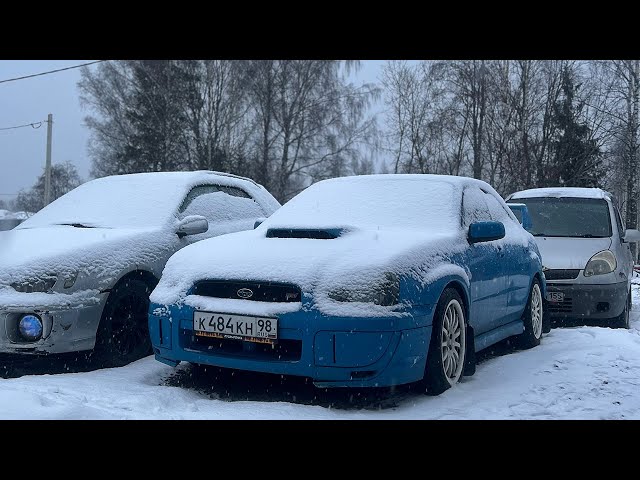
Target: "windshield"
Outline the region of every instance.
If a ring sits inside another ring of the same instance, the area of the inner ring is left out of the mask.
[[[609,208],[605,199],[558,197],[541,197],[539,198],[528,198],[514,199],[515,203],[526,203],[533,226],[528,231],[535,236],[568,237],[597,238],[612,236]]]
[[[21,224],[17,229],[21,229],[55,225],[67,225],[78,228],[121,228],[156,227],[164,225],[178,208],[185,195],[183,188],[179,188],[171,178],[155,177],[151,175],[140,175],[130,176],[124,175],[98,179],[85,183],[53,202]]]
[[[374,178],[363,176],[324,181],[311,186],[287,203],[272,215],[264,224],[269,227],[294,227],[298,226],[323,228],[357,226],[400,228],[418,228],[433,231],[452,230],[460,226],[460,199],[453,185],[447,182],[434,180],[382,177]]]

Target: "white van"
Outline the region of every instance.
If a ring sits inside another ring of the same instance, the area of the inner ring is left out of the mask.
[[[526,205],[531,219],[529,231],[536,239],[542,258],[547,287],[547,310],[553,319],[591,319],[615,328],[629,328],[629,312],[631,305],[631,281],[634,264],[629,243],[640,241],[640,232],[636,230],[625,230],[620,214],[609,192],[596,188],[561,187],[531,189],[517,192],[507,197],[507,203],[521,203]]]

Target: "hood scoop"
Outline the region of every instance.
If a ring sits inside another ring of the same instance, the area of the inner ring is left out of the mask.
[[[342,235],[345,231],[344,229],[290,229],[272,228],[267,230],[266,238],[286,238],[309,239],[321,239],[326,240],[331,239],[335,239]]]

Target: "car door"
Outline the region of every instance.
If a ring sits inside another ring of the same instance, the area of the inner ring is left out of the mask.
[[[501,251],[498,247],[498,241],[490,241],[470,244],[467,253],[466,262],[470,272],[470,285],[471,307],[470,322],[477,334],[481,334],[490,330],[504,317],[506,302],[504,293],[505,287],[505,266],[500,255]],[[470,186],[463,191],[463,229],[468,232],[471,223],[481,221],[494,221],[486,202],[484,193],[478,187]]]
[[[530,259],[528,247],[520,241],[515,241],[511,234],[513,228],[505,228],[505,237],[502,241],[502,247],[500,255],[504,276],[505,296],[505,316],[501,319],[497,318],[494,328],[506,323],[518,320],[521,316],[528,299],[531,278],[530,267]],[[521,228],[511,217],[502,202],[491,192],[484,192],[493,220],[501,222],[507,227],[511,225]]]
[[[187,195],[181,205],[177,214],[178,221],[188,216],[195,215],[205,216],[209,223],[208,231],[204,233],[185,237],[184,242],[193,243],[206,238],[239,231],[253,229],[255,221],[259,218],[268,216],[264,209],[251,195],[241,188],[221,185],[208,184],[194,187]]]

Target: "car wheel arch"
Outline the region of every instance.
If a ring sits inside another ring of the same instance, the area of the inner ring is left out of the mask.
[[[111,292],[114,288],[127,280],[135,278],[136,279],[141,280],[145,283],[153,290],[160,280],[154,274],[147,270],[141,269],[134,269],[120,276],[120,278],[107,290],[104,292]]]

